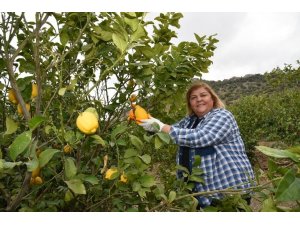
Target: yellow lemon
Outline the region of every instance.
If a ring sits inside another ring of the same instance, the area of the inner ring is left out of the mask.
[[[128,114],[128,120],[135,120],[135,116],[133,110],[134,109],[131,109]]]
[[[105,174],[105,179],[111,180],[115,178],[116,177],[112,176],[118,172],[117,168],[111,168],[107,170]]]
[[[96,116],[97,120],[99,120],[99,116],[96,109],[92,107],[90,107],[86,109],[85,112],[90,112],[94,114]]]
[[[32,173],[31,177],[34,178],[38,176],[39,176],[40,172],[40,167],[38,166],[37,168],[32,171]]]
[[[19,114],[19,115],[23,115],[23,111],[21,105],[19,104],[18,103],[17,110]],[[30,109],[30,104],[26,103],[26,108],[28,112]]]
[[[18,104],[18,101],[16,97],[15,93],[13,89],[9,89],[8,94],[9,101],[13,103],[14,104]]]
[[[135,116],[136,123],[139,124],[141,123],[140,120],[145,119],[149,119],[149,115],[145,109],[138,105],[136,105],[135,108],[134,112]]]
[[[32,88],[31,99],[35,98],[38,94],[38,88],[37,84],[33,83],[32,84]]]
[[[63,149],[64,153],[68,154],[72,151],[72,147],[68,144],[66,145],[65,145]]]
[[[36,177],[35,178],[35,184],[39,185],[43,183],[43,179],[39,176],[38,176]]]
[[[91,134],[95,133],[99,125],[98,121],[95,115],[91,112],[82,112],[84,113],[80,113],[76,120],[76,124],[79,130],[84,133],[87,134]]]
[[[120,178],[120,181],[124,183],[127,183],[128,179],[126,175],[123,173]]]

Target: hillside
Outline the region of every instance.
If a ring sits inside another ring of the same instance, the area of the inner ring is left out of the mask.
[[[216,92],[226,105],[230,105],[236,100],[242,97],[250,95],[269,94],[282,90],[282,87],[278,87],[276,88],[270,85],[267,80],[265,75],[257,74],[250,74],[243,77],[235,77],[227,79],[220,81],[206,81]]]

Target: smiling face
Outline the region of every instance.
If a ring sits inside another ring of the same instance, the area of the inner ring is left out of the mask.
[[[209,91],[208,91],[203,87],[199,87],[191,92],[189,100],[190,105],[193,112],[199,117],[201,117],[208,113],[210,111],[211,111],[214,105],[214,100],[213,102],[212,96]]]

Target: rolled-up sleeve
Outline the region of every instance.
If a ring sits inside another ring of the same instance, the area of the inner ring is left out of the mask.
[[[177,144],[181,146],[186,146],[192,148],[197,148],[214,145],[220,143],[230,132],[232,128],[232,121],[231,116],[227,113],[223,111],[218,111],[204,120],[199,126],[194,129],[181,128],[177,126],[171,126],[170,133],[169,133],[172,140]]]

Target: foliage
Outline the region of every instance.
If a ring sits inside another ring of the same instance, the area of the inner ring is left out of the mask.
[[[128,123],[126,114],[130,107],[129,99],[132,93],[138,94],[138,103],[154,115],[169,122],[177,120],[173,111],[180,104],[184,90],[194,76],[201,78],[201,74],[208,71],[217,41],[213,36],[201,37],[195,34],[195,42],[182,42],[177,45],[172,44],[172,39],[176,38],[176,29],[180,28],[179,21],[182,17],[182,13],[161,13],[152,21],[147,21],[144,13],[73,13],[35,13],[34,18],[24,13],[1,13],[0,28],[0,109],[0,144],[1,148],[0,163],[0,211],[150,211],[162,201],[168,202],[167,206],[160,210],[169,210],[175,197],[188,192],[185,187],[177,189],[175,173],[170,171],[171,180],[167,189],[156,174],[152,174],[153,165],[164,157],[176,161],[160,153],[164,150],[174,154],[175,147],[171,145],[169,138],[160,133],[148,136],[137,124]],[[85,135],[78,130],[75,122],[78,114],[91,106],[99,113],[99,128],[94,135]],[[23,115],[18,115],[15,105],[8,101],[7,96],[10,87],[14,92],[23,110]],[[40,167],[40,185],[30,185],[31,173]],[[189,197],[179,203],[179,210],[190,210]],[[38,95],[31,100],[32,83],[37,83]],[[106,179],[105,174],[109,168],[116,168],[117,172]],[[32,106],[29,111],[25,109],[26,102]],[[70,150],[64,152],[67,145]],[[147,32],[151,27],[154,32]]]
[[[295,146],[291,148],[285,149],[276,149],[263,146],[256,146],[256,149],[260,151],[270,157],[268,163],[268,170],[266,174],[267,178],[271,181],[268,187],[258,190],[256,196],[262,203],[261,211],[268,212],[273,211],[285,212],[300,211],[300,196],[299,187],[300,163],[299,165],[300,157],[300,150],[299,146]],[[283,159],[287,159],[284,164],[279,161]]]
[[[229,107],[235,116],[248,150],[251,150],[257,142],[262,140],[273,141],[282,141],[289,145],[299,143],[300,126],[298,116],[299,118],[300,102],[300,92],[296,90],[289,90],[287,91],[270,95],[250,96],[241,99]]]

